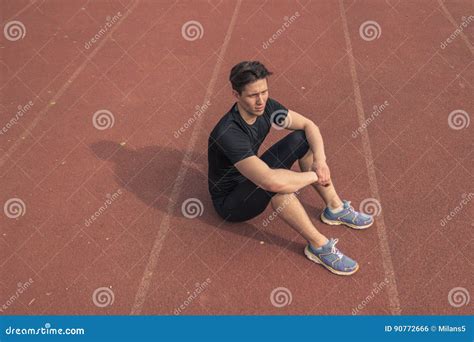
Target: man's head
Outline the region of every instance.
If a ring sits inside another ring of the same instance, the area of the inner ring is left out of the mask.
[[[257,61],[244,61],[234,66],[231,71],[229,79],[232,85],[234,95],[242,108],[243,108],[251,115],[259,115],[263,114],[266,102],[268,98],[268,90],[267,77],[272,74],[264,65]]]

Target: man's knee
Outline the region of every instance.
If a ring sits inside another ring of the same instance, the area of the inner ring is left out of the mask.
[[[290,134],[290,143],[294,144],[297,146],[301,145],[302,144],[307,144],[307,139],[304,130],[297,130],[291,133]]]
[[[283,205],[281,204],[286,205],[290,203],[291,201],[295,200],[300,193],[300,190],[297,191],[292,193],[277,193],[272,197],[271,201],[272,205],[274,208]]]
[[[306,137],[305,132],[304,130],[297,130],[293,132],[292,132],[289,137],[289,145],[292,146],[293,151],[298,158],[299,159],[301,159],[309,150],[309,144]]]

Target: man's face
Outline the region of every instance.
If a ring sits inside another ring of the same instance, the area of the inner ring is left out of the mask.
[[[268,87],[266,79],[261,79],[251,83],[247,84],[240,95],[234,90],[234,93],[240,105],[250,114],[259,116],[263,114],[264,110],[268,97]]]

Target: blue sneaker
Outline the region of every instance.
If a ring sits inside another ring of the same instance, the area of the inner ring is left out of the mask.
[[[343,203],[343,209],[337,213],[333,213],[329,208],[325,208],[321,215],[321,220],[325,223],[331,225],[340,225],[342,224],[354,229],[365,229],[371,226],[374,221],[372,216],[362,213],[356,212],[350,204],[352,202],[344,200]]]
[[[342,254],[335,246],[339,239],[330,239],[327,244],[319,248],[315,248],[309,244],[305,248],[304,252],[307,258],[314,262],[320,264],[326,268],[331,272],[338,275],[350,275],[356,272],[359,268],[358,263],[350,258]]]

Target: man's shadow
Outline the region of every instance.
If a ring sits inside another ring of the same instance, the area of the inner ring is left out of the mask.
[[[116,175],[115,180],[124,189],[134,194],[148,206],[166,212],[170,197],[177,181],[183,181],[182,185],[186,190],[181,189],[180,194],[172,214],[177,217],[182,217],[181,205],[187,198],[197,198],[202,202],[205,209],[201,215],[194,218],[201,220],[210,226],[246,237],[252,237],[259,241],[265,236],[270,239],[269,243],[284,248],[300,255],[304,245],[298,242],[288,240],[270,231],[272,223],[266,228],[259,228],[249,222],[226,222],[214,211],[208,190],[207,173],[207,152],[199,153],[193,153],[188,159],[187,168],[184,179],[177,179],[184,156],[184,152],[168,147],[150,146],[135,150],[111,141],[101,141],[91,145],[91,149],[97,157],[110,163]],[[310,206],[310,210],[322,210]],[[264,215],[256,219],[264,220]]]

